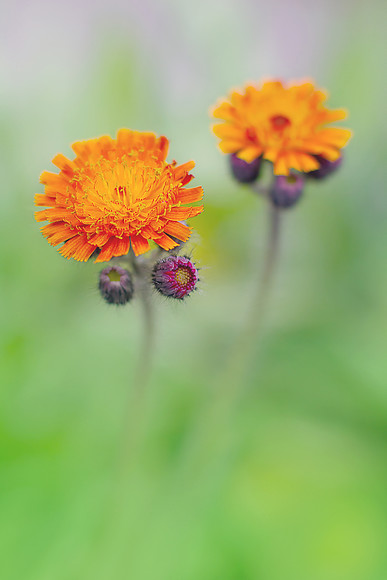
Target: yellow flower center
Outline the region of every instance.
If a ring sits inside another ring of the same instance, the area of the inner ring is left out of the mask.
[[[183,286],[186,286],[190,281],[191,277],[191,273],[188,269],[188,268],[181,267],[176,271],[175,276],[175,278],[178,283]]]
[[[118,283],[121,279],[121,276],[117,270],[113,269],[107,274],[109,278],[109,279],[111,282],[118,281]]]

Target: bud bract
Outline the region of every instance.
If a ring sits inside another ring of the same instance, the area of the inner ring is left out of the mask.
[[[257,158],[250,163],[238,158],[236,153],[230,155],[230,165],[233,176],[238,182],[243,183],[251,183],[255,181],[258,177],[260,172],[261,166],[261,157]]]
[[[301,196],[304,188],[304,179],[300,174],[291,173],[287,176],[276,176],[273,184],[269,192],[270,199],[275,206],[281,208],[289,208],[296,204]]]
[[[312,171],[307,174],[307,177],[317,180],[323,179],[335,172],[335,171],[341,167],[343,160],[342,154],[338,159],[334,161],[330,161],[320,156],[315,156],[320,165],[319,169]]]

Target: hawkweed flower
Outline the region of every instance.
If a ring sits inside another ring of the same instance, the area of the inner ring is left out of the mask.
[[[322,158],[332,162],[339,158],[341,149],[345,146],[351,135],[350,130],[329,126],[332,123],[346,118],[347,114],[344,109],[330,110],[324,105],[327,95],[324,91],[315,88],[311,82],[285,85],[280,81],[267,81],[260,85],[249,85],[240,91],[233,91],[228,99],[221,102],[213,111],[213,116],[223,122],[214,126],[213,131],[220,139],[219,147],[223,153],[236,154],[238,158],[250,163],[261,156],[272,163],[275,175],[288,175],[291,168],[304,173],[319,169]]]
[[[52,161],[59,169],[59,174],[45,171],[41,176],[41,181],[45,186],[45,193],[35,195],[35,204],[49,208],[36,212],[36,220],[50,222],[41,228],[42,233],[53,247],[62,244],[59,251],[66,258],[72,257],[79,261],[87,261],[97,249],[101,249],[94,262],[106,262],[112,258],[127,255],[130,247],[136,256],[143,254],[150,249],[149,241],[153,241],[164,250],[170,250],[178,245],[170,236],[186,242],[192,230],[180,221],[201,214],[203,206],[183,206],[201,200],[203,193],[202,187],[185,188],[193,177],[189,172],[195,165],[192,160],[177,167],[176,162],[166,163],[169,141],[164,137],[157,138],[153,133],[143,133],[121,128],[115,140],[108,136],[75,143],[71,146],[76,156],[72,161],[59,154]]]
[[[35,212],[37,222],[49,222],[40,229],[50,245],[58,247],[62,256],[84,262],[92,258],[97,263],[106,262],[111,263],[101,271],[98,284],[101,295],[108,303],[122,305],[131,301],[134,294],[139,295],[144,307],[144,342],[135,384],[144,384],[153,342],[154,315],[151,299],[153,263],[173,249],[178,253],[182,245],[189,239],[192,229],[183,221],[202,213],[203,205],[190,205],[202,200],[203,187],[187,187],[193,178],[191,171],[196,164],[192,161],[177,165],[176,161],[166,162],[169,145],[168,138],[151,133],[120,129],[115,139],[108,136],[77,142],[71,146],[76,156],[71,160],[59,153],[52,161],[60,172],[43,172],[40,179],[45,188],[44,193],[35,194],[35,205],[46,208]],[[176,273],[176,283],[180,283],[179,297],[192,291],[192,274],[182,258],[181,267]],[[191,273],[189,279],[184,279],[183,270]],[[116,264],[117,260],[124,263],[128,269]]]
[[[198,280],[198,270],[192,261],[187,256],[180,256],[172,255],[161,260],[154,265],[152,274],[152,278],[155,289],[160,293],[165,296],[181,300],[190,294],[195,290]]]

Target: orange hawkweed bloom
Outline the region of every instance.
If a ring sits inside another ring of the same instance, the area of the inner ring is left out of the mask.
[[[344,109],[330,110],[323,106],[328,94],[318,89],[310,82],[285,86],[279,81],[268,81],[259,86],[246,86],[244,90],[232,92],[229,99],[220,103],[213,111],[213,116],[226,122],[213,126],[213,131],[221,140],[219,146],[224,153],[230,154],[235,153],[237,157],[249,163],[260,156],[272,162],[275,175],[288,175],[291,168],[305,173],[315,170],[320,166],[317,155],[331,161],[337,160],[340,156],[340,151],[351,137],[351,130],[325,126],[348,116]]]
[[[50,222],[41,228],[42,233],[53,246],[63,243],[59,251],[64,257],[87,261],[96,249],[100,249],[96,262],[108,261],[113,257],[127,254],[131,246],[136,257],[150,250],[149,239],[153,241],[166,251],[180,245],[169,236],[186,242],[192,230],[181,222],[202,212],[203,206],[183,207],[183,204],[199,201],[203,195],[203,187],[185,188],[193,177],[189,172],[196,164],[192,161],[177,166],[175,161],[168,164],[166,160],[169,144],[166,137],[157,137],[153,134],[120,129],[115,140],[108,136],[74,143],[72,147],[76,155],[73,162],[59,153],[52,161],[59,169],[59,174],[44,171],[39,180],[45,185],[45,193],[35,195],[35,205],[50,208],[35,212],[36,220]]]

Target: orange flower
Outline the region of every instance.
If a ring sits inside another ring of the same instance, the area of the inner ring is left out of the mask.
[[[40,179],[45,186],[45,194],[35,194],[35,205],[49,207],[36,213],[36,220],[50,222],[40,229],[51,245],[63,244],[59,250],[64,257],[87,261],[96,249],[101,249],[96,262],[108,261],[113,257],[127,254],[131,245],[136,256],[145,253],[150,249],[148,240],[154,240],[162,249],[169,250],[179,245],[170,236],[185,242],[190,237],[191,229],[180,222],[203,212],[203,206],[185,207],[181,205],[201,200],[203,193],[202,187],[183,189],[194,177],[188,172],[196,165],[192,160],[177,167],[175,161],[169,164],[165,161],[169,144],[166,137],[157,137],[152,133],[143,133],[121,128],[115,140],[107,136],[75,143],[71,146],[77,157],[72,161],[59,154],[52,161],[60,170],[59,174],[44,171]]]
[[[346,118],[346,113],[343,109],[329,110],[323,105],[328,95],[309,82],[285,87],[280,81],[268,81],[259,86],[246,86],[244,91],[231,93],[229,101],[223,101],[213,112],[213,116],[226,122],[213,126],[213,131],[221,140],[219,147],[226,154],[236,153],[238,157],[249,163],[261,155],[273,163],[275,175],[288,175],[291,168],[303,172],[308,172],[318,169],[320,164],[315,156],[318,155],[330,161],[334,161],[340,157],[340,150],[347,142],[352,134],[349,130],[325,125]]]

